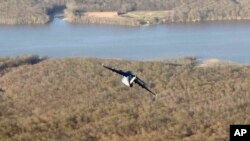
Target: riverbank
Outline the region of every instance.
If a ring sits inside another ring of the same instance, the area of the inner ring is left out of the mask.
[[[95,2],[87,0],[86,1],[64,0],[59,1],[55,0],[47,1],[23,0],[24,1],[8,0],[9,1],[0,0],[0,24],[45,24],[53,20],[54,13],[65,10],[65,18],[72,23],[108,24],[119,25],[137,26],[144,25],[149,25],[169,23],[180,23],[210,21],[219,21],[246,20],[250,20],[250,13],[249,8],[250,4],[248,0],[242,0],[238,1],[232,0],[231,1],[227,0],[202,0],[204,1],[195,0],[191,2],[179,0],[173,1],[159,1],[156,5],[154,1],[145,0],[145,1],[136,0],[132,2],[123,2],[119,0],[114,2],[112,1],[101,1]],[[119,13],[114,17],[100,17],[91,15],[89,12],[101,12],[97,15],[104,15],[108,12],[112,12]]]
[[[229,124],[250,123],[250,118],[245,114],[250,112],[249,109],[250,89],[249,85],[250,79],[250,70],[249,66],[227,64],[210,67],[198,67],[196,60],[190,59],[166,61],[134,61],[99,59],[77,58],[49,59],[37,61],[36,63],[29,63],[34,57],[30,59],[22,58],[10,58],[0,59],[1,64],[7,63],[6,67],[0,69],[0,140],[12,141],[31,140],[51,140],[55,141],[80,140],[99,140],[103,141],[130,140],[143,140],[147,141],[156,140],[191,140],[228,140]],[[149,87],[158,94],[157,98],[153,101],[146,91],[135,85],[133,88],[128,88],[122,85],[119,76],[105,69],[100,65],[103,63],[125,70],[131,70],[147,82]]]
[[[189,16],[184,19],[182,19],[176,15],[176,11],[171,10],[167,11],[136,11],[128,12],[124,14],[120,15],[116,12],[115,11],[105,12],[84,12],[75,14],[67,10],[66,11],[65,17],[65,21],[76,24],[106,24],[111,25],[132,26],[146,26],[159,24],[176,23],[192,23],[199,22],[220,21],[246,21],[250,19],[250,17],[248,16],[238,16],[232,17],[228,16],[224,17],[218,16],[220,17],[205,17],[207,18],[193,17]],[[111,14],[112,16],[109,15]]]
[[[86,12],[79,14],[75,15],[69,11],[66,11],[65,17],[66,21],[70,22],[71,23],[100,24],[122,25],[129,26],[141,26],[146,25],[163,24],[167,22],[166,17],[171,14],[171,11],[139,11],[129,12],[125,14],[119,15],[116,11],[108,12]]]
[[[132,26],[140,26],[140,24],[137,20],[133,18],[129,18],[121,16],[118,15],[117,12],[111,11],[113,12],[85,12],[80,14],[74,15],[75,14],[69,11],[66,11],[64,20],[70,23],[79,24],[98,24],[115,25]]]

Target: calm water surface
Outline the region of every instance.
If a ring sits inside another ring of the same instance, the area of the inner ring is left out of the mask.
[[[195,56],[202,59],[215,58],[237,62],[250,64],[250,22],[223,22],[207,23],[185,24],[173,24],[133,28],[127,27],[100,25],[78,25],[68,24],[58,18],[50,24],[46,25],[0,26],[0,57],[21,55],[26,54],[37,54],[41,56],[58,57],[84,56],[88,57],[109,58],[114,58],[138,60],[145,60],[189,56]]]

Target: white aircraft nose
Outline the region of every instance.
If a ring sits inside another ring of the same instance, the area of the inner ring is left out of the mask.
[[[129,79],[127,77],[123,77],[122,79],[122,83],[129,87],[130,86]]]

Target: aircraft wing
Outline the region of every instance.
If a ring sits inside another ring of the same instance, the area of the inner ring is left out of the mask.
[[[149,94],[153,94],[151,95],[155,96],[157,95],[153,92],[148,88],[147,89],[146,83],[141,80],[141,79],[137,77],[134,82],[140,86],[145,89],[149,92],[151,93]]]
[[[103,65],[102,64],[103,67],[112,71],[123,76],[126,76],[126,72],[125,72],[121,70],[120,70],[110,67]]]

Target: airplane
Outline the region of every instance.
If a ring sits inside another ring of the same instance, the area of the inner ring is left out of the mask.
[[[122,81],[121,79],[122,83],[131,88],[131,86],[132,88],[134,83],[137,84],[148,91],[149,92],[154,96],[156,96],[156,94],[149,89],[146,85],[147,84],[140,79],[140,78],[135,75],[130,71],[125,71],[116,69],[112,67],[104,66],[106,65],[102,64],[103,67],[114,72],[123,76]]]

